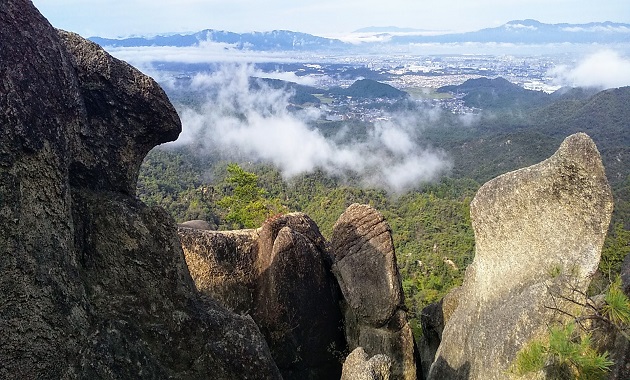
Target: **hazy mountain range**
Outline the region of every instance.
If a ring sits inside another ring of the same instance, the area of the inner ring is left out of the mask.
[[[188,34],[159,35],[151,37],[137,37],[118,39],[111,39],[96,37],[88,38],[102,46],[121,47],[162,46],[187,47],[194,46],[208,42],[229,44],[238,49],[261,51],[321,50],[343,48],[346,44],[339,40],[320,37],[304,33],[281,30],[265,32],[237,33],[207,29],[196,33]]]
[[[584,24],[546,24],[533,20],[518,20],[509,22],[501,26],[472,32],[431,35],[409,35],[410,29],[391,27],[382,28],[376,27],[365,28],[355,32],[371,32],[391,36],[384,41],[374,42],[363,42],[363,44],[453,43],[462,42],[491,42],[528,44],[569,42],[574,43],[630,43],[630,24],[609,22],[596,22]],[[337,39],[314,36],[310,34],[283,30],[264,32],[238,33],[208,29],[196,33],[184,34],[159,35],[151,37],[137,37],[114,39],[91,37],[91,40],[103,46],[116,47],[161,46],[189,47],[209,42],[226,44],[238,49],[260,51],[304,51],[344,49],[354,45]],[[406,31],[407,35],[395,35],[401,31]]]

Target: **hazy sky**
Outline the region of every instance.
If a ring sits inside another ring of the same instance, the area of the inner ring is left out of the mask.
[[[241,32],[283,29],[327,36],[346,33],[368,26],[394,26],[433,30],[468,31],[501,25],[510,20],[531,18],[547,23],[584,23],[594,21],[610,21],[630,23],[630,6],[627,0],[318,0],[314,1],[286,0],[34,0],[33,2],[54,26],[81,34],[86,37],[93,36],[113,37],[157,33],[198,31],[207,28]]]

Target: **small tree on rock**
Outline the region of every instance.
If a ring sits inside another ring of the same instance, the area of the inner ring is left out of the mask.
[[[265,219],[275,214],[287,211],[286,207],[282,206],[278,199],[269,199],[265,190],[259,186],[258,177],[256,174],[243,170],[239,165],[232,163],[227,166],[228,175],[226,181],[231,187],[231,194],[225,196],[216,203],[227,211],[225,219],[239,228],[255,228],[261,226]]]

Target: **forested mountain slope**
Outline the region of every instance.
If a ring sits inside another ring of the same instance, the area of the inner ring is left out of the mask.
[[[453,164],[450,173],[435,183],[420,184],[413,190],[402,194],[392,195],[383,190],[363,187],[359,178],[335,176],[319,171],[284,179],[278,169],[263,163],[241,162],[242,169],[256,174],[256,185],[264,190],[262,198],[283,205],[285,210],[306,212],[318,224],[324,236],[329,237],[334,222],[349,205],[355,202],[370,204],[382,212],[392,227],[395,246],[408,304],[412,313],[418,313],[424,305],[437,300],[461,281],[465,267],[471,262],[475,249],[469,214],[469,203],[479,186],[497,175],[536,163],[551,155],[566,136],[579,131],[585,132],[592,137],[601,153],[615,199],[615,211],[600,267],[606,278],[618,272],[621,262],[630,249],[630,165],[630,87],[601,91],[589,97],[589,91],[576,90],[544,97],[544,104],[535,107],[528,103],[527,112],[516,106],[533,97],[525,91],[523,97],[515,96],[512,108],[505,105],[500,109],[481,110],[471,125],[457,123],[457,117],[445,112],[421,134],[423,142],[446,152]],[[244,228],[238,223],[226,221],[227,212],[217,202],[234,191],[226,170],[227,164],[216,157],[200,154],[191,146],[175,148],[157,148],[148,155],[141,172],[138,194],[145,202],[164,206],[180,222],[192,219],[203,219],[220,229]],[[332,128],[335,124],[321,123],[313,128]],[[354,138],[359,138],[366,131],[359,127]]]

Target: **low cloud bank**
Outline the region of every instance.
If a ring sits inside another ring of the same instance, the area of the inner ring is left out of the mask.
[[[126,47],[106,47],[106,50],[112,55],[133,65],[142,67],[150,65],[155,62],[171,62],[195,64],[196,63],[242,63],[277,62],[282,63],[298,61],[290,52],[262,52],[236,49],[233,45],[215,42],[203,42],[200,46],[183,47],[161,46]]]
[[[630,58],[622,56],[618,53],[612,50],[602,50],[586,57],[574,66],[562,65],[556,67],[549,72],[549,75],[555,78],[555,82],[560,85],[574,87],[589,87],[603,89],[630,86]]]
[[[266,87],[254,91],[249,88],[249,78],[256,75],[255,68],[245,65],[227,65],[215,73],[195,75],[190,85],[196,90],[206,90],[207,97],[200,108],[179,108],[184,130],[175,145],[196,144],[200,150],[220,156],[225,159],[239,161],[260,161],[272,163],[281,170],[285,178],[321,169],[332,175],[346,175],[359,176],[366,186],[376,186],[395,192],[403,192],[421,183],[435,179],[452,165],[444,153],[421,146],[417,141],[422,131],[422,125],[430,122],[436,116],[432,113],[422,113],[415,115],[399,115],[377,123],[358,138],[351,126],[345,126],[330,137],[310,125],[322,115],[318,108],[309,108],[296,113],[286,111],[291,93]]]

